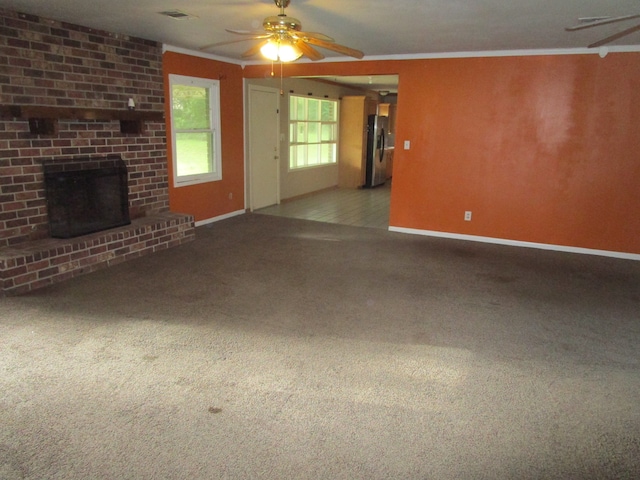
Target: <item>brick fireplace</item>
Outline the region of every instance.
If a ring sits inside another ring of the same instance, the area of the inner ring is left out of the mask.
[[[0,9],[0,280],[3,293],[20,293],[137,256],[194,239],[193,217],[169,212],[165,121],[161,118],[164,111],[161,45],[147,40],[95,30],[85,27]],[[113,154],[122,158],[128,172],[128,207],[132,224],[72,239],[51,239],[44,184],[43,162],[50,164],[68,162],[80,158],[102,157]],[[130,99],[135,103],[135,113],[128,110]]]

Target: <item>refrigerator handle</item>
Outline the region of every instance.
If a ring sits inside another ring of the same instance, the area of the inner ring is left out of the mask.
[[[386,140],[385,137],[385,133],[384,128],[381,129],[380,138],[380,142],[379,161],[381,162],[383,161],[385,145]]]

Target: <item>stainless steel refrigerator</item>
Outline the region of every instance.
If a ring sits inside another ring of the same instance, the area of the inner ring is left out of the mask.
[[[367,126],[367,144],[365,176],[365,188],[370,188],[386,183],[386,162],[385,149],[386,135],[388,132],[388,117],[384,117],[377,115],[369,115]]]

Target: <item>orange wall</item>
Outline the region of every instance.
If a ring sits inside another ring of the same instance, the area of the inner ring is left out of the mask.
[[[306,64],[286,65],[284,75],[398,73],[400,78],[390,224],[397,227],[640,254],[640,53],[611,53],[603,59],[596,55],[565,55]],[[245,76],[262,76],[269,67],[255,66],[245,68]],[[473,211],[473,221],[465,222],[463,218],[465,210]],[[402,150],[403,140],[411,140],[411,150]]]
[[[197,222],[244,209],[243,88],[242,70],[240,66],[173,52],[165,52],[163,58],[163,65],[165,88],[167,131],[167,144],[169,164],[169,202],[171,211],[192,214]],[[172,138],[170,120],[169,87],[168,74],[176,74],[220,80],[222,173],[222,180],[218,181],[174,188],[173,183]]]

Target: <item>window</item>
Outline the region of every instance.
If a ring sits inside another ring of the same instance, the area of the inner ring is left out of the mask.
[[[334,100],[290,95],[289,110],[289,169],[297,169],[337,163],[338,114],[338,102]]]
[[[221,166],[219,92],[219,82],[215,80],[175,75],[170,75],[171,115],[172,129],[174,185],[181,186],[218,180],[222,178]]]

